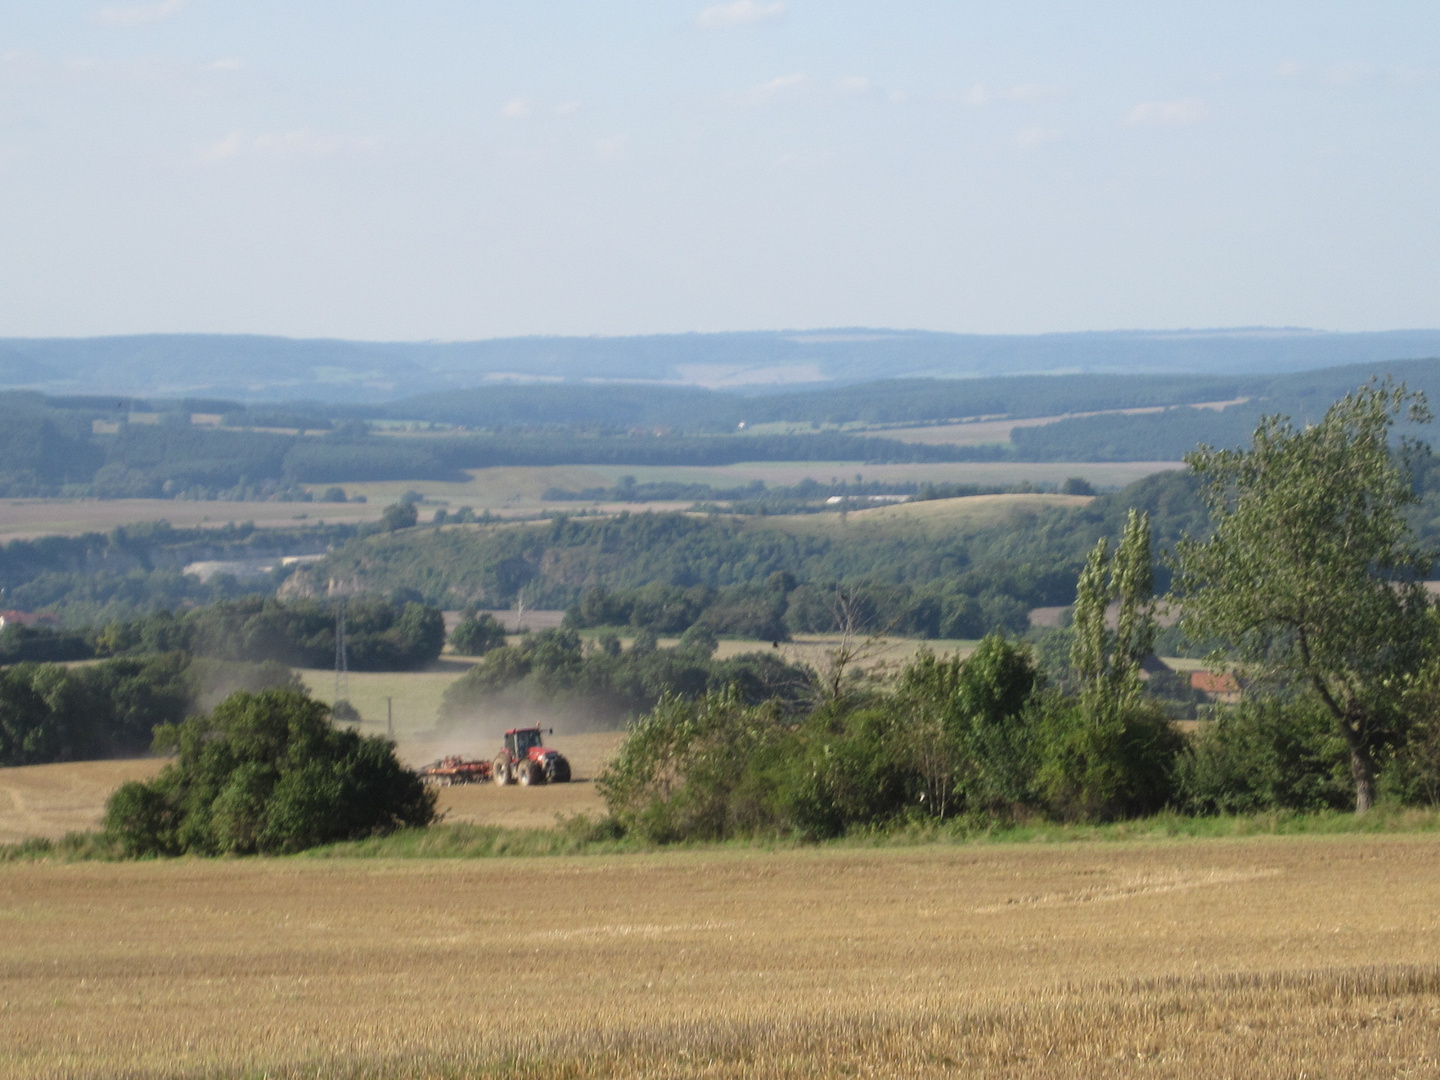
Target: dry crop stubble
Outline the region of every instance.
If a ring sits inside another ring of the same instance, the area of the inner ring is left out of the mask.
[[[8,1076],[838,1076],[1430,1076],[1440,1064],[1440,837],[1350,837],[1045,846],[683,851],[649,855],[469,861],[230,860],[134,864],[10,865],[0,868],[0,1074]]]

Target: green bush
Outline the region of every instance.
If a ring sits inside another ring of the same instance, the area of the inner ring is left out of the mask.
[[[924,786],[914,767],[905,720],[895,709],[881,705],[832,712],[825,708],[810,716],[794,738],[788,740],[766,761],[757,761],[753,772],[763,779],[771,825],[778,830],[793,830],[809,840],[838,836],[853,827],[881,824],[904,814],[908,810],[923,811]]]
[[[964,662],[957,657],[939,658],[924,649],[901,674],[896,706],[909,717],[909,739],[917,771],[926,782],[928,811],[942,817],[958,812],[1008,814],[1021,805],[1033,803],[1036,742],[1036,711],[1032,704],[1042,681],[1030,648],[991,633]]]
[[[104,829],[129,856],[192,854],[211,855],[291,852],[325,843],[386,833],[397,828],[427,825],[434,819],[434,793],[427,790],[416,774],[401,767],[390,741],[332,728],[327,707],[292,689],[234,693],[210,714],[163,727],[156,734],[156,750],[177,749],[178,758],[149,783],[131,782],[118,789],[107,804]]]
[[[506,638],[504,629],[490,612],[471,612],[464,617],[449,636],[450,647],[458,654],[469,656],[481,656],[493,649],[504,645]]]
[[[1102,703],[1048,693],[1039,702],[1037,790],[1050,816],[1069,821],[1106,821],[1156,812],[1172,801],[1176,758],[1184,744],[1161,705],[1142,696],[1122,697]]]
[[[626,831],[660,843],[691,839],[717,840],[754,831],[768,819],[760,793],[750,788],[751,764],[764,749],[780,740],[787,730],[775,705],[746,706],[734,691],[724,691],[691,701],[668,695],[631,728],[618,753],[596,782],[614,820]]]
[[[1347,747],[1334,730],[1333,721],[1318,702],[1307,696],[1286,699],[1275,697],[1247,700],[1235,706],[1221,709],[1191,742],[1177,762],[1177,790],[1182,807],[1191,813],[1249,813],[1274,810],[1354,809],[1354,786],[1349,773]]]

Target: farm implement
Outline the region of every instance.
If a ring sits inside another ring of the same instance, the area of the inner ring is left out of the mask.
[[[418,770],[423,781],[443,786],[462,784],[483,783],[492,779],[492,762],[481,760],[465,760],[459,756],[448,756]]]
[[[541,728],[513,728],[505,732],[502,749],[492,761],[467,760],[460,756],[448,756],[420,769],[419,774],[424,781],[442,786],[490,782],[505,785],[516,783],[525,786],[570,782],[571,770],[568,760],[556,750],[544,746]]]

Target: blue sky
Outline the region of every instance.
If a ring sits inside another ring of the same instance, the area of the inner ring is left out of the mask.
[[[308,0],[0,0],[0,336],[202,331],[406,339],[871,325],[979,332],[1260,325],[1361,329],[1440,327],[1440,3],[1393,3],[833,2],[810,0],[551,2]]]

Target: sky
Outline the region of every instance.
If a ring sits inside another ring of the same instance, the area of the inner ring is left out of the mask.
[[[150,332],[235,332],[396,340],[870,326],[990,333],[1267,325],[1352,330],[1440,327],[1440,3],[1426,2],[1027,2],[1023,0],[698,0],[390,0],[0,0],[0,336],[74,336]]]

